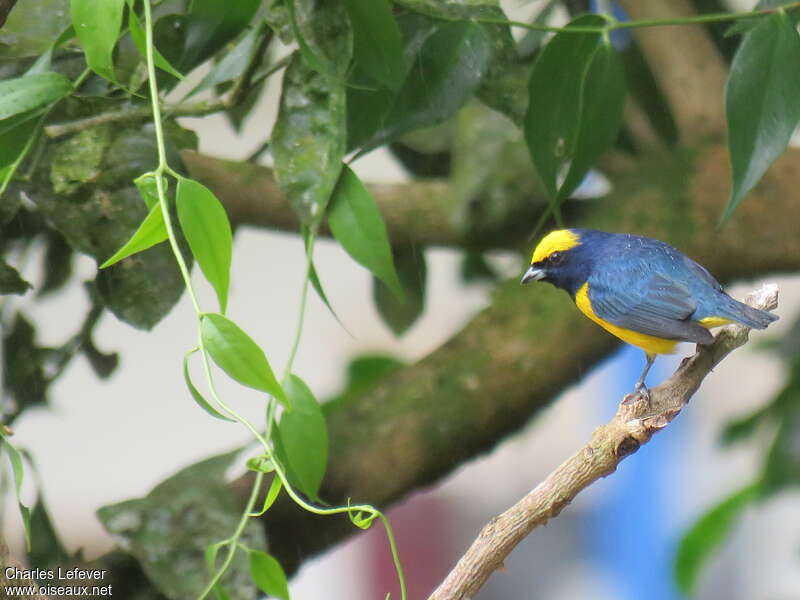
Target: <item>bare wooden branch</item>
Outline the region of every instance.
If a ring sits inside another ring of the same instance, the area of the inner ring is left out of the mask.
[[[667,426],[681,411],[709,373],[725,356],[748,341],[749,328],[736,324],[723,328],[717,335],[714,343],[706,347],[699,347],[695,355],[684,360],[674,374],[666,381],[652,390],[649,404],[639,394],[630,394],[623,399],[611,421],[595,430],[589,443],[563,463],[519,502],[485,526],[473,544],[429,600],[465,600],[473,597],[495,570],[501,568],[506,557],[531,531],[559,514],[582,490],[595,481],[614,472],[621,460],[649,441],[653,434]],[[766,285],[745,299],[749,305],[766,310],[773,310],[777,307],[778,289],[776,285]]]

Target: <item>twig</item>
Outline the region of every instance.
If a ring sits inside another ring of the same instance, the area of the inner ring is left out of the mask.
[[[273,38],[273,34],[264,23],[265,34],[261,36],[258,46],[253,53],[246,68],[239,78],[234,83],[226,103],[230,106],[236,106],[251,90],[253,86],[252,82],[254,75],[264,59],[267,49]]]
[[[456,566],[428,600],[466,600],[473,597],[495,570],[501,568],[506,557],[531,531],[559,514],[579,492],[595,481],[614,472],[622,459],[633,453],[656,433],[668,425],[679,413],[699,387],[702,381],[727,354],[748,341],[749,328],[736,324],[723,328],[709,347],[699,347],[695,355],[684,360],[676,371],[668,380],[652,390],[649,404],[636,395],[626,395],[611,421],[595,430],[589,443],[563,463],[525,497],[507,511],[491,520]],[[773,310],[777,307],[778,289],[776,285],[766,285],[746,298],[745,303],[760,309]]]
[[[52,139],[61,137],[100,125],[110,123],[131,123],[145,121],[152,119],[150,106],[142,106],[130,109],[106,112],[94,116],[61,123],[52,124],[44,127],[45,134]],[[224,110],[228,106],[223,102],[214,102],[202,101],[197,103],[179,105],[163,109],[166,114],[177,117],[198,117],[203,116]]]

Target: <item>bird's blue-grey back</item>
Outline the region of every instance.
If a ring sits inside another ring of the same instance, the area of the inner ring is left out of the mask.
[[[667,323],[656,321],[662,319],[696,321],[713,317],[723,317],[761,330],[779,317],[771,313],[750,307],[728,296],[713,276],[703,267],[668,244],[651,238],[629,234],[616,234],[584,229],[574,229],[581,239],[581,245],[574,249],[576,259],[587,266],[584,272],[587,276],[592,303],[598,316],[620,325],[666,337]],[[702,332],[675,331],[675,338],[695,341],[708,340]]]

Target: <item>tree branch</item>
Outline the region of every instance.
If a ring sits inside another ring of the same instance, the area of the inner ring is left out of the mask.
[[[69,135],[104,124],[114,123],[119,124],[128,124],[152,120],[152,109],[148,106],[135,106],[126,109],[106,112],[87,117],[61,123],[56,123],[45,126],[44,131],[48,138],[55,139]],[[165,114],[176,117],[200,117],[219,112],[228,107],[227,103],[223,101],[200,101],[164,108]]]
[[[723,101],[723,92],[727,75],[727,68],[703,27],[698,24],[678,27],[659,27],[635,32],[638,41],[656,79],[670,106],[682,141],[690,142],[712,136],[721,136],[726,129]],[[694,12],[688,0],[620,0],[630,19],[653,18],[663,19],[692,16]]]
[[[630,394],[624,398],[611,421],[595,430],[588,444],[576,452],[519,502],[486,525],[470,548],[428,600],[464,600],[474,596],[494,571],[501,568],[506,557],[533,530],[555,517],[584,489],[597,480],[614,472],[620,462],[650,440],[651,436],[665,427],[678,415],[699,387],[702,381],[725,356],[748,341],[749,328],[737,324],[725,327],[716,336],[715,342],[707,347],[699,347],[696,355],[686,359],[668,380],[652,390],[650,404],[639,395]],[[778,287],[770,284],[748,296],[745,302],[759,309],[773,310],[777,307]]]
[[[259,165],[210,157],[193,151],[183,151],[181,157],[191,176],[210,188],[222,200],[233,224],[265,227],[298,233],[299,223],[296,215],[284,198],[270,168]],[[410,183],[394,184],[368,184],[384,217],[391,240],[394,244],[441,245],[461,245],[466,241],[450,219],[449,184],[439,180],[421,180]],[[324,226],[321,234],[331,235]]]

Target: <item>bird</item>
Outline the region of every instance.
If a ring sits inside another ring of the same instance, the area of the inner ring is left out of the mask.
[[[542,280],[568,292],[580,311],[590,319],[620,339],[643,350],[646,358],[645,367],[634,387],[634,392],[649,401],[649,392],[645,384],[646,377],[657,355],[673,353],[678,342],[693,342],[703,346],[712,343],[714,338],[709,329],[734,322],[756,329],[764,329],[779,316],[754,308],[730,297],[708,270],[670,245],[656,239],[625,233],[611,233],[590,229],[574,228],[555,230],[543,237],[532,253],[530,265],[521,279],[521,285]]]

